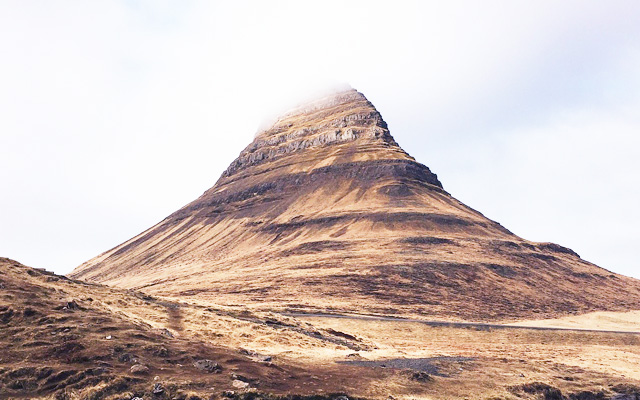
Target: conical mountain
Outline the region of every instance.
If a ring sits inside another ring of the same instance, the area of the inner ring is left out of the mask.
[[[350,90],[336,93],[291,111],[259,134],[222,175],[215,185],[194,201],[141,234],[76,268],[73,277],[168,296],[189,296],[194,301],[245,305],[265,309],[389,314],[483,320],[546,317],[597,310],[640,309],[640,281],[611,273],[581,259],[575,252],[555,244],[527,242],[452,197],[428,168],[417,162],[396,144],[379,112],[360,92]]]

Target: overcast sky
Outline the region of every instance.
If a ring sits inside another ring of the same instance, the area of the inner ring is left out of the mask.
[[[0,1],[0,256],[62,273],[150,227],[212,186],[226,167],[252,139],[258,127],[279,112],[328,87],[347,83],[366,95],[380,111],[401,147],[434,171],[451,194],[527,240],[555,242],[571,248],[587,260],[613,271],[640,278],[638,259],[640,216],[640,9],[639,1],[387,1],[257,2],[169,1]]]

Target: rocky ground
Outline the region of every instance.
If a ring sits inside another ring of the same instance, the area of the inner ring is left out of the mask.
[[[343,374],[360,374],[348,368],[334,368],[337,372],[335,379],[326,383],[312,374],[332,373],[332,368],[308,370],[294,363],[281,363],[267,356],[239,347],[233,348],[213,345],[182,332],[180,305],[159,300],[139,293],[121,291],[71,280],[40,270],[25,267],[12,260],[0,258],[0,398],[112,399],[188,399],[230,397],[259,390],[273,395],[321,393],[329,393],[331,388],[345,390]],[[241,324],[268,328],[267,321],[245,314],[237,320]],[[329,334],[327,340],[344,341],[339,337],[333,337]],[[314,331],[313,335],[322,338],[324,332]]]
[[[196,303],[177,302],[135,291],[115,289],[74,280],[24,266],[10,259],[0,259],[0,398],[83,399],[136,399],[284,398],[313,400],[355,398],[388,399],[609,399],[625,400],[640,399],[640,335],[634,333],[586,332],[503,327],[434,325],[419,322],[330,316],[293,316],[270,312],[259,313],[239,306],[203,306]]]

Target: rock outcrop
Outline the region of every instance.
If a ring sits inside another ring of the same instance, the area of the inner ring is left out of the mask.
[[[287,310],[374,313],[482,320],[537,318],[598,310],[640,309],[640,284],[636,280],[613,274],[579,258],[574,252],[556,244],[528,242],[451,197],[444,189],[436,175],[397,146],[379,112],[362,94],[350,89],[306,105],[287,114],[259,134],[222,175],[216,184],[201,196],[150,229],[76,268],[72,277],[170,296],[193,296],[197,301],[246,305],[257,308]]]

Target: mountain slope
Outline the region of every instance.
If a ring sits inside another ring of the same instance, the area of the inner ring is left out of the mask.
[[[284,115],[270,128],[258,134],[255,139],[226,170],[215,185],[198,198],[153,227],[121,245],[81,265],[72,273],[72,277],[168,296],[192,296],[194,300],[211,303],[246,304],[256,308],[334,312],[376,313],[473,320],[487,320],[549,317],[598,310],[640,309],[640,282],[611,273],[585,261],[569,249],[551,243],[533,243],[520,238],[447,194],[436,175],[397,146],[380,114],[363,95],[351,89],[320,99]]]

